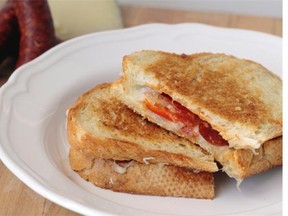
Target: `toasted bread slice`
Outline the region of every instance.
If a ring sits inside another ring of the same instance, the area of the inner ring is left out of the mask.
[[[145,164],[134,161],[123,162],[106,159],[95,158],[93,154],[90,153],[86,154],[81,151],[71,147],[70,151],[69,158],[72,169],[76,171],[84,179],[94,184],[99,187],[112,190],[112,191],[129,193],[133,194],[152,195],[162,196],[181,197],[205,199],[213,199],[215,195],[213,174],[208,172],[203,172],[195,173],[191,170],[170,165],[160,164]]]
[[[205,53],[192,55],[179,55],[156,51],[145,50],[124,57],[122,77],[118,84],[113,86],[120,92],[121,101],[150,121],[189,140],[198,144],[214,156],[216,160],[220,162],[227,174],[239,181],[247,177],[264,171],[282,164],[282,84],[281,80],[259,64],[249,61],[222,54]],[[199,134],[199,126],[195,125],[195,131],[187,130],[185,117],[177,116],[176,121],[166,113],[167,109],[179,111],[178,106],[181,106],[180,111],[190,112],[200,118],[196,121],[208,122],[214,131],[218,132],[221,137],[227,141],[227,145],[218,146],[209,142]],[[160,107],[158,101],[163,93],[170,96],[171,100],[165,108],[165,96]],[[155,108],[147,106],[146,98],[152,99]],[[185,125],[180,122],[184,118]]]
[[[123,62],[123,95],[123,102],[136,111],[154,122],[158,121],[145,106],[144,101],[148,94],[153,95],[164,93],[204,121],[209,123],[214,130],[218,131],[223,138],[228,142],[229,146],[238,149],[258,149],[264,142],[282,135],[282,80],[262,66],[251,61],[237,58],[232,56],[221,54],[204,53],[191,55],[180,55],[157,51],[145,50],[124,57]],[[193,141],[198,142],[195,138]]]
[[[68,110],[67,122],[68,138],[69,142],[73,148],[80,149],[87,154],[92,154],[95,158],[119,160],[121,161],[130,160],[134,160],[143,163],[163,163],[201,171],[216,172],[218,169],[213,157],[204,150],[191,142],[179,137],[172,133],[144,119],[118,100],[118,91],[114,91],[110,84],[100,84],[80,97],[75,105]]]

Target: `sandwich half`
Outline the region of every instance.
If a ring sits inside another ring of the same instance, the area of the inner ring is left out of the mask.
[[[91,153],[85,153],[79,149],[71,148],[69,153],[69,157],[71,168],[77,172],[82,178],[92,183],[101,188],[108,189],[117,192],[136,194],[160,196],[179,197],[205,199],[212,199],[215,197],[214,182],[214,177],[212,173],[204,172],[194,172],[186,168],[165,164],[147,164],[138,162],[133,160],[125,161],[117,161],[110,159],[97,158]]]
[[[79,97],[75,105],[68,110],[67,115],[67,128],[68,140],[71,145],[70,156],[69,155],[71,167],[80,174],[83,178],[88,180],[100,187],[122,192],[151,195],[188,197],[212,199],[214,196],[214,180],[212,172],[219,171],[213,157],[200,147],[146,120],[141,116],[134,112],[119,100],[119,92],[117,88],[113,88],[113,84],[101,84]]]
[[[203,53],[191,55],[182,55],[150,50],[143,50],[124,57],[123,64],[122,78],[118,85],[122,102],[144,117],[164,128],[199,145],[213,155],[217,161],[221,163],[225,172],[239,181],[247,177],[282,164],[282,83],[281,79],[262,66],[254,62],[223,54]]]

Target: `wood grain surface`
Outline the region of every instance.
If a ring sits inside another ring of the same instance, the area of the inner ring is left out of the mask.
[[[282,36],[282,19],[278,18],[247,16],[231,14],[223,14],[206,12],[188,11],[183,11],[167,9],[162,9],[131,6],[123,6],[121,8],[124,27],[129,27],[149,23],[172,23],[195,22],[230,28],[237,28],[253,30],[269,33],[275,35]],[[79,215],[58,205],[57,205],[42,197],[25,185],[6,168],[4,164],[0,161],[0,212],[0,216],[25,215],[43,215],[66,216]],[[10,75],[11,74],[2,74],[0,77],[0,86],[6,82]]]

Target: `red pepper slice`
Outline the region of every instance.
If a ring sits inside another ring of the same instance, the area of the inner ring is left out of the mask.
[[[157,103],[152,105],[147,99],[145,99],[145,103],[148,109],[158,115],[170,121],[173,121],[169,114],[169,110],[165,107],[159,106],[161,105]]]

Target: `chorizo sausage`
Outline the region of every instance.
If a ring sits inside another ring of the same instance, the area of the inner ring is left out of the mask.
[[[17,68],[23,64],[28,62],[37,57],[49,49],[57,44],[57,39],[56,41],[55,35],[53,21],[50,10],[47,0],[14,0],[15,6],[15,11],[17,18],[20,31],[20,35],[19,54],[16,66]]]
[[[9,56],[16,56],[18,52],[18,47],[19,33],[17,20],[16,18],[14,9],[13,4],[10,0],[4,4],[2,6],[0,10],[0,65],[4,59]]]

